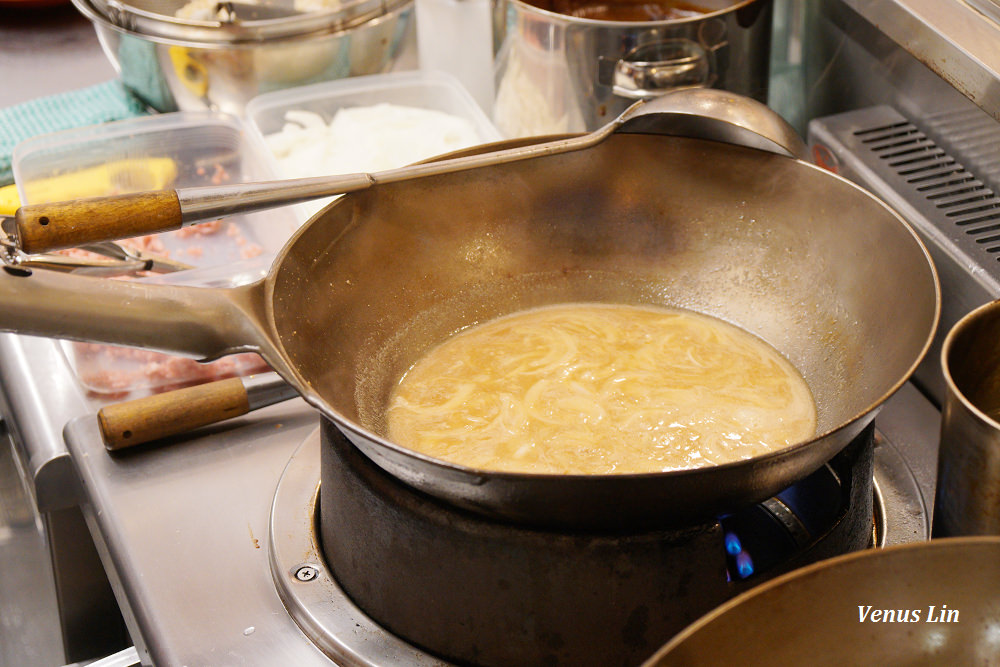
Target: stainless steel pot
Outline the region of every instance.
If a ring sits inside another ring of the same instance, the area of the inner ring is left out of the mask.
[[[1000,300],[977,307],[956,323],[948,333],[942,346],[941,361],[946,390],[943,408],[933,534],[941,536],[980,535],[1000,535]]]
[[[183,0],[150,0],[128,4],[110,0],[72,0],[75,7],[93,23],[104,52],[120,75],[123,84],[148,106],[160,112],[210,109],[241,115],[247,102],[261,93],[328,80],[387,71],[395,63],[412,30],[413,0],[355,0],[338,5],[337,11],[233,24],[219,21],[185,21],[172,19],[172,12],[184,4]],[[142,9],[152,4],[157,11]]]
[[[207,359],[253,349],[373,461],[407,484],[467,508],[517,521],[613,527],[626,515],[635,521],[673,523],[698,519],[764,499],[814,471],[850,442],[873,418],[878,407],[905,382],[925,353],[938,323],[939,295],[936,273],[922,243],[897,214],[859,187],[804,162],[770,152],[688,137],[616,133],[589,149],[382,185],[340,198],[308,222],[285,247],[263,281],[222,290],[107,281],[6,267],[0,272],[1,330],[155,348]],[[421,456],[385,438],[384,408],[396,380],[424,352],[460,328],[526,307],[581,301],[656,304],[688,308],[730,320],[774,345],[800,370],[813,391],[818,410],[818,433],[813,439],[769,455],[715,467],[641,475],[568,476],[497,473],[467,468]]]
[[[716,87],[767,102],[773,0],[701,0],[695,3],[708,11],[698,18],[646,21],[617,21],[582,18],[557,13],[553,0],[499,0],[495,13],[497,50],[494,122],[507,137],[593,130],[622,112],[631,102],[681,88]],[[615,6],[615,0],[603,4]]]
[[[996,593],[1000,588],[1000,537],[944,539],[846,555],[812,565],[758,586],[712,611],[681,632],[643,666],[657,667],[735,664],[754,666],[805,665],[838,667],[842,665],[995,665],[1000,654],[1000,613]]]

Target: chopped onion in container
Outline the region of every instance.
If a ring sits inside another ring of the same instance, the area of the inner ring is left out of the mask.
[[[371,106],[342,108],[338,110],[329,124],[318,113],[302,110],[290,110],[285,113],[285,125],[281,131],[264,137],[276,160],[281,177],[291,178],[379,171],[400,167],[441,154],[482,143],[480,136],[472,123],[464,118],[434,110],[382,103]],[[333,199],[306,203],[303,210],[311,215]]]

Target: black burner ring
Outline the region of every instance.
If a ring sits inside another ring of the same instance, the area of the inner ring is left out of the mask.
[[[481,517],[415,491],[370,462],[333,427],[326,424],[323,434],[319,524],[320,540],[329,569],[354,603],[390,632],[430,652],[462,664],[495,665],[629,665],[641,662],[672,636],[707,611],[761,581],[825,557],[870,546],[872,536],[872,468],[873,432],[870,428],[818,472],[769,501],[704,524],[677,529],[606,534],[556,531],[521,527]],[[749,557],[752,573],[744,566]]]

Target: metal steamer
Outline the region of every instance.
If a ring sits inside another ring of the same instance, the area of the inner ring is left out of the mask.
[[[178,18],[175,14],[186,5],[182,0],[73,0],[74,7],[92,21],[106,55],[119,73],[123,84],[147,106],[160,112],[216,110],[240,116],[249,100],[262,93],[347,77],[384,72],[392,68],[412,36],[412,0],[359,0],[331,5],[327,10],[304,13],[294,11],[291,3],[261,3],[261,11],[266,6],[287,10],[286,16],[241,17],[240,21],[213,16],[209,18]],[[245,8],[254,7],[255,3],[239,3]]]

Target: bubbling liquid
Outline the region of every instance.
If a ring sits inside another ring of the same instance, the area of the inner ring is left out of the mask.
[[[654,307],[595,304],[565,304],[517,312],[461,331],[425,355],[403,376],[390,398],[387,436],[399,444],[432,457],[483,470],[537,473],[592,474],[658,472],[720,464],[761,455],[810,438],[816,429],[816,407],[806,382],[787,360],[759,338],[718,319],[688,311]]]

